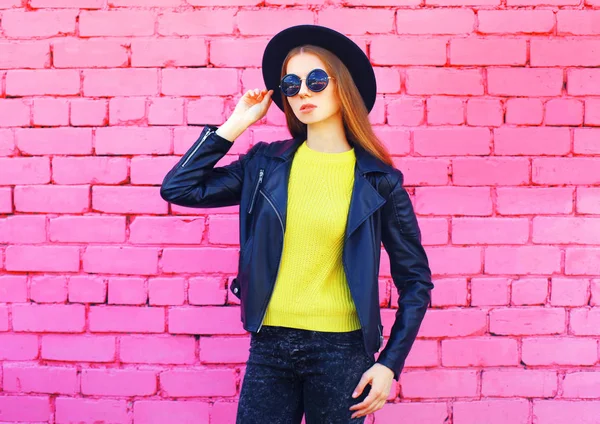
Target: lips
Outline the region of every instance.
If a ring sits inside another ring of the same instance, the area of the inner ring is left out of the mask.
[[[316,108],[316,105],[310,104],[305,104],[301,106],[300,111],[309,110]]]

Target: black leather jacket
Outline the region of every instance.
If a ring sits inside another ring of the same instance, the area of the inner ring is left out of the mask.
[[[303,140],[293,139],[270,143],[259,142],[232,164],[221,167],[214,166],[231,148],[232,143],[216,134],[216,126],[206,126],[198,139],[166,175],[161,187],[161,197],[167,201],[182,206],[207,208],[240,205],[240,252],[237,278],[233,279],[230,289],[241,301],[241,320],[246,331],[259,332],[273,290],[281,259],[286,221],[288,180],[293,156]],[[400,294],[396,316],[388,342],[376,361],[394,370],[394,377],[398,379],[430,301],[430,291],[433,287],[427,256],[421,243],[421,235],[409,196],[403,187],[403,177],[400,171],[382,162],[356,144],[355,181],[348,215],[342,260],[349,287],[361,323],[366,353],[373,354],[379,350],[383,342],[383,329],[380,316],[378,288],[381,242],[389,255],[392,278]]]

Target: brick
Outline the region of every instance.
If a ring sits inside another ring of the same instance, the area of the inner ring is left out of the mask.
[[[598,168],[596,159],[591,157],[564,157],[562,158],[534,158],[532,165],[532,179],[534,183],[545,184],[571,184],[575,185],[600,184],[600,168]]]
[[[106,303],[107,288],[107,284],[102,278],[98,277],[82,275],[72,276],[69,278],[68,289],[68,300],[72,303]]]
[[[189,280],[188,300],[191,305],[224,305],[228,295],[228,291],[226,288],[222,278],[216,277],[194,277]]]
[[[7,331],[10,329],[9,320],[9,312],[7,304],[2,306],[0,306],[0,331]]]
[[[400,73],[398,69],[385,67],[373,67],[378,85],[377,88],[377,93],[399,94],[401,90],[401,84]],[[372,64],[373,62],[373,40],[371,43],[370,58]]]
[[[223,272],[235,272],[238,264],[238,249],[211,248],[164,248],[162,258],[162,272],[169,273],[189,272],[198,273]]]
[[[481,185],[524,185],[528,183],[530,179],[529,160],[525,158],[457,158],[452,160],[452,174],[454,185],[476,186]]]
[[[391,99],[387,105],[387,115],[389,125],[410,126],[421,126],[425,121],[425,105],[423,99],[404,97],[395,99]]]
[[[201,68],[196,69],[191,68],[187,69],[166,69],[162,70],[162,80],[161,93],[165,95],[184,96],[198,96],[215,95],[220,96],[235,95],[239,92],[237,70],[233,69]]]
[[[81,393],[85,395],[131,396],[146,396],[155,394],[157,389],[157,383],[156,372],[151,370],[123,369],[83,369],[81,375]]]
[[[522,351],[522,361],[527,365],[593,365],[597,363],[598,359],[597,344],[596,340],[590,339],[564,338],[560,339],[550,338],[527,338],[523,340]]]
[[[1,188],[0,186],[0,213],[13,213],[12,191],[11,187]]]
[[[145,283],[143,278],[133,277],[113,277],[108,279],[108,303],[113,304],[146,305],[147,297],[147,291],[145,287]]]
[[[56,424],[67,424],[75,422],[127,422],[128,418],[128,400],[95,399],[58,397],[55,402],[56,408]]]
[[[523,218],[454,218],[452,222],[452,243],[459,244],[524,244],[528,241],[529,235],[529,223],[527,219]]]
[[[29,6],[33,8],[69,8],[92,9],[98,9],[102,8],[104,4],[104,0],[80,0],[74,5],[71,0],[29,0]]]
[[[565,274],[570,275],[590,275],[595,276],[600,275],[600,249],[586,248],[566,248],[565,269]]]
[[[50,182],[50,164],[48,158],[36,157],[20,157],[16,158],[0,158],[0,184],[6,185],[25,184],[41,184]]]
[[[154,98],[150,100],[148,114],[148,121],[149,125],[180,125],[184,123],[184,104],[183,99],[159,97],[161,98]]]
[[[502,338],[480,337],[482,338],[475,338],[451,340],[443,340],[441,344],[442,354],[442,365],[452,367],[486,367],[516,365],[518,364],[518,356],[517,341],[514,339]]]
[[[383,408],[375,412],[375,417],[377,423],[394,423],[399,416],[410,417],[420,423],[442,423],[450,419],[445,402],[403,402],[401,403],[389,403]],[[365,2],[370,0],[359,0]]]
[[[413,345],[405,363],[406,368],[437,366],[439,365],[438,355],[438,343],[434,340],[416,340]]]
[[[541,38],[531,40],[530,44],[531,66],[596,66],[600,65],[600,60],[593,53],[600,45],[598,40],[588,39],[563,39],[559,38],[551,39],[545,39]],[[558,15],[565,11],[559,11]]]
[[[328,8],[318,12],[318,17],[319,25],[336,28],[336,30],[348,35],[353,34],[361,35],[383,33],[392,33],[394,30],[394,15],[393,10],[385,9],[364,9],[344,8],[340,9]]]
[[[11,129],[0,129],[0,156],[12,156],[16,153],[15,150],[15,142],[14,131]]]
[[[570,331],[573,335],[580,336],[596,336],[600,335],[600,311],[596,308],[589,308],[584,308],[570,309]]]
[[[28,11],[14,10],[3,12],[2,21],[3,32],[6,37],[17,38],[50,37],[61,35],[75,34],[76,20],[78,10]]]
[[[507,305],[509,304],[509,294],[510,280],[503,278],[473,278],[471,282],[471,306],[484,306]]]
[[[36,335],[7,333],[5,334],[0,334],[0,360],[21,361],[37,359],[38,355],[38,336]],[[0,396],[0,402],[5,398]]]
[[[141,336],[134,335],[130,336],[123,336],[120,340],[120,362],[127,363],[162,364],[192,364],[195,360],[195,341],[193,337],[183,336]]]
[[[81,213],[89,211],[89,186],[69,186],[47,185],[34,185],[32,186],[16,186],[14,192],[14,202],[16,211],[24,212],[72,213]]]
[[[85,69],[83,72],[83,94],[88,97],[139,96],[154,95],[158,94],[158,74],[156,69],[132,69]]]
[[[75,246],[43,246],[21,245],[11,245],[6,248],[6,255],[5,266],[7,271],[50,272],[75,272],[79,271],[79,247]]]
[[[570,95],[600,95],[600,87],[597,83],[598,78],[600,78],[600,70],[596,69],[569,69],[567,72],[567,93]]]
[[[565,310],[562,308],[498,308],[490,311],[490,333],[497,335],[522,335],[545,334],[559,334],[565,332]]]
[[[54,275],[44,275],[42,276],[33,276],[31,279],[30,292],[31,300],[37,303],[64,303],[67,299],[67,280],[66,276]]]
[[[453,402],[453,413],[454,421],[458,424],[475,424],[488,421],[491,419],[500,423],[529,424],[529,402],[525,399],[513,399],[509,400],[488,400],[461,402]]]
[[[11,70],[6,73],[6,94],[12,96],[28,96],[65,95],[77,95],[80,91],[80,78],[79,71],[75,70],[67,70],[63,69],[58,70]]]
[[[72,367],[30,366],[24,366],[21,364],[5,364],[3,368],[3,377],[4,379],[3,390],[7,392],[41,393],[54,394],[76,394],[78,391],[78,382],[77,369]]]
[[[64,335],[43,335],[41,338],[41,358],[46,360],[92,362],[113,362],[115,359],[116,347],[116,339],[114,336],[90,335]]]
[[[600,305],[600,279],[593,279],[591,282],[591,296],[590,305],[592,306],[596,306]]]
[[[0,101],[0,127],[16,127],[29,126],[31,123],[31,108],[29,102],[21,99],[6,99],[2,98]]]
[[[95,211],[110,213],[123,213],[127,214],[134,213],[166,214],[168,210],[168,203],[163,200],[159,195],[160,187],[144,187],[122,186],[115,187],[107,186],[94,186],[92,189],[92,204]]]
[[[27,276],[15,275],[0,275],[0,302],[5,303],[23,303],[28,301],[27,280]]]
[[[450,63],[454,65],[524,65],[527,60],[527,45],[525,39],[505,39],[501,38],[497,39],[475,38],[461,38],[451,40],[450,45]],[[552,17],[553,15],[551,11],[547,11]],[[479,11],[480,14],[485,11]]]
[[[50,66],[50,43],[46,41],[3,41],[0,44],[0,69],[38,68],[44,68]]]
[[[200,307],[196,308],[186,307],[176,307],[169,310],[169,317],[168,332],[175,334],[209,334],[213,335],[224,334],[240,335],[246,333],[241,324],[239,308],[235,307]]]
[[[502,125],[504,120],[504,113],[502,103],[497,99],[490,99],[470,98],[467,102],[466,114],[467,118],[467,123],[471,126],[477,126],[496,127]]]
[[[488,94],[500,96],[560,96],[563,84],[563,74],[562,69],[544,68],[491,68],[487,70],[488,84]]]
[[[441,97],[431,97],[427,99],[427,122],[431,125],[460,125],[464,123],[465,117],[465,103],[463,99],[457,98],[439,96]]]
[[[115,7],[124,7],[137,6],[154,7],[152,6],[161,7],[173,7],[182,5],[185,1],[181,0],[126,0],[109,0],[109,5]]]
[[[597,141],[600,136],[600,128],[583,128],[579,129],[575,129],[574,134],[574,146],[573,150],[575,154],[595,155],[600,154],[600,147]]]
[[[404,186],[425,186],[430,185],[432,186],[448,184],[449,178],[450,158],[417,158],[407,157],[397,158],[393,158],[394,167],[402,171],[404,178]],[[426,236],[425,231],[422,236]]]
[[[128,172],[128,159],[117,157],[64,157],[56,156],[52,158],[52,182],[63,185],[78,184],[118,184],[126,181]]]
[[[426,39],[424,38],[404,38],[401,36],[377,36],[372,38],[370,49],[370,58],[373,65],[389,66],[392,65],[418,65],[427,66],[444,65],[446,62],[446,40],[437,38]]]
[[[253,66],[260,67],[262,64],[262,54],[264,51],[268,40],[263,38],[243,39],[225,39],[211,39],[210,48],[210,62],[217,67],[246,67]]]
[[[577,5],[580,3],[576,0],[544,0],[541,3],[540,0],[507,0],[507,6],[537,6],[542,3],[546,5],[554,5],[558,6],[569,5]]]
[[[569,128],[555,128],[543,127],[529,128],[523,127],[517,128],[503,127],[494,129],[494,152],[498,155],[564,155],[570,152],[571,145]]]
[[[594,10],[561,10],[557,12],[557,30],[559,34],[580,35],[600,35],[600,11]]]
[[[486,331],[487,326],[486,317],[487,314],[485,310],[472,308],[463,309],[459,308],[454,308],[450,309],[433,309],[428,311],[420,328],[419,337],[458,337],[479,335],[483,335]],[[387,325],[388,332],[392,325]],[[390,310],[391,313],[394,314],[394,310]]]
[[[549,246],[534,246],[506,247],[489,247],[485,253],[485,272],[493,274],[527,274],[531,273],[538,274],[542,274],[558,272],[561,270],[561,253],[559,247]]]
[[[544,112],[542,101],[540,99],[528,98],[511,98],[506,101],[506,115],[505,119],[507,124],[526,125],[541,125],[543,120]]]
[[[209,422],[209,417],[210,405],[208,402],[190,401],[181,402],[181,401],[155,400],[139,400],[134,403],[133,416],[135,421],[150,424],[160,424],[172,420],[182,424],[191,424],[199,422]],[[215,413],[211,415],[215,420]],[[226,421],[216,421],[220,423]]]
[[[600,401],[565,401],[551,399],[553,400],[537,400],[533,401],[533,413],[540,423],[549,424],[561,424],[566,422],[573,421],[573,417],[577,417],[578,424],[594,424],[600,412]]]
[[[120,125],[141,125],[145,119],[146,111],[146,103],[144,98],[134,98],[114,98],[109,100],[109,125],[113,126]]]
[[[492,211],[492,202],[489,188],[479,187],[420,187],[415,190],[415,209],[418,214],[447,215],[475,215],[482,216],[491,215]]]
[[[127,45],[121,41],[106,39],[80,39],[64,38],[53,42],[53,63],[56,68],[102,68],[123,67],[128,65]]]
[[[205,10],[178,12],[166,12],[161,14],[158,18],[158,34],[169,36],[204,35],[231,35],[234,31],[234,22],[236,11],[232,9],[218,9],[214,10]],[[219,6],[223,5],[220,2]]]
[[[250,339],[247,337],[239,338],[241,337],[207,337],[200,340],[200,362],[205,363],[223,364],[230,363],[245,363],[248,359],[248,354],[250,346]]]
[[[433,290],[431,294],[432,302],[432,306],[467,306],[467,280],[464,278],[447,278],[443,279],[435,280],[435,290]]]
[[[174,217],[136,217],[130,224],[130,234],[129,238],[131,243],[150,244],[200,244],[205,227],[204,218],[190,219],[185,219]]]
[[[103,126],[108,124],[108,102],[104,100],[88,99],[71,99],[71,114],[70,121],[72,126]]]
[[[50,408],[50,399],[46,396],[29,396],[25,395],[11,396],[0,396],[0,420],[4,422],[36,422],[47,421],[51,413]]]
[[[512,282],[512,304],[517,305],[542,305],[545,303],[548,296],[548,280],[545,278],[522,278]]]
[[[546,104],[545,121],[547,125],[570,126],[578,126],[583,124],[584,114],[584,106],[582,101],[574,99],[551,99]]]
[[[309,10],[281,10],[268,10],[262,11],[256,10],[252,11],[248,10],[242,10],[236,14],[237,22],[237,26],[241,35],[273,35],[280,31],[293,25],[308,24],[313,24],[315,18],[313,12]]]
[[[234,396],[236,393],[236,374],[234,369],[206,369],[196,370],[175,369],[160,373],[160,386],[167,397],[179,397]]]
[[[476,371],[466,370],[424,370],[422,371],[407,371],[403,373],[401,379],[402,393],[402,397],[407,399],[416,398],[438,398],[461,397],[475,397],[478,393],[478,377]]]
[[[186,108],[187,114],[187,120],[188,124],[206,124],[219,125],[226,121],[224,111],[226,105],[224,99],[220,97],[203,97],[202,99],[189,101]],[[234,147],[228,153],[232,154],[240,151],[236,148],[240,146],[239,139],[235,139]]]
[[[486,155],[490,153],[490,146],[491,136],[489,128],[465,127],[431,127],[415,129],[413,133],[414,141],[414,150],[416,154],[427,156]]]
[[[533,242],[544,244],[567,244],[571,243],[578,244],[600,244],[600,219],[593,218],[573,217],[533,217]]]
[[[552,370],[534,370],[509,369],[505,370],[484,370],[482,374],[482,387],[481,391],[483,396],[506,397],[552,397],[556,395],[557,391],[557,378],[556,371]]]
[[[431,247],[426,249],[432,268],[436,270],[436,274],[441,275],[464,274],[476,274],[481,272],[481,249],[477,247],[453,247]]]
[[[23,244],[32,243],[40,243],[46,241],[46,217],[42,216],[28,215],[16,215],[0,219],[0,243],[12,244],[13,243]]]
[[[555,18],[552,10],[479,10],[477,15],[478,17],[478,31],[485,34],[508,34],[513,33],[520,34],[524,33],[537,34],[549,34],[553,31],[555,23]]]
[[[410,95],[484,95],[483,80],[481,72],[476,69],[427,68],[409,68],[406,72],[406,93]],[[492,72],[491,68],[488,72]]]
[[[33,100],[33,124],[37,126],[65,126],[69,124],[69,102],[65,99],[43,98],[39,98]],[[34,148],[38,148],[40,146],[33,146]]]
[[[12,310],[12,315],[13,329],[16,331],[39,332],[63,332],[67,333],[80,332],[84,331],[85,323],[85,309],[83,305],[46,305],[24,304],[14,304]]]
[[[113,155],[161,154],[168,154],[171,150],[171,137],[169,129],[156,127],[150,128],[122,127],[110,127],[106,128],[100,128],[96,130],[95,150],[96,154]],[[122,142],[127,139],[127,143]]]
[[[586,126],[600,126],[600,99],[585,99],[585,116],[584,118]]]
[[[162,156],[160,157],[134,157],[131,161],[130,180],[131,184],[140,185],[161,185],[166,174],[175,166],[179,159],[178,157],[168,156]]]
[[[582,213],[587,213],[598,214],[600,210],[600,188],[590,187],[577,187],[577,212]]]
[[[499,213],[503,215],[522,215],[529,214],[533,215],[542,214],[570,214],[573,210],[573,189],[566,187],[549,188],[539,187],[530,187],[526,188],[497,188],[496,191],[497,196],[496,201],[496,207]]]
[[[239,218],[235,216],[219,215],[213,215],[209,217],[208,230],[209,228],[208,237],[209,244],[221,244],[238,245],[239,241]]]
[[[157,273],[158,257],[158,250],[154,248],[135,247],[123,246],[88,246],[83,254],[83,271],[91,273],[132,274],[149,275]]]
[[[21,152],[32,155],[50,155],[54,154],[63,155],[88,155],[92,153],[92,133],[91,129],[85,128],[36,128],[18,129],[16,132],[16,144]]]
[[[588,399],[597,399],[600,395],[600,373],[596,372],[570,372],[565,374],[563,382],[563,398]]]
[[[142,10],[112,10],[110,11],[81,11],[79,18],[79,33],[81,37],[106,36],[142,36],[154,34],[155,16],[153,12]]]
[[[413,10],[407,10],[399,9],[396,14],[396,26],[398,34],[468,34],[474,31],[475,25],[475,15],[472,9],[435,9]]]
[[[91,306],[89,314],[89,329],[93,332],[121,332],[128,333],[132,332],[149,333],[164,333],[165,313],[164,308],[122,306]]]

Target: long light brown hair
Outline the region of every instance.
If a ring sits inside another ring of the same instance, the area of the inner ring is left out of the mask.
[[[365,105],[348,69],[338,57],[329,51],[320,47],[311,45],[305,45],[294,48],[290,51],[283,63],[281,77],[286,74],[287,65],[290,59],[297,54],[308,53],[315,55],[325,64],[325,71],[336,80],[334,85],[340,105],[345,134],[350,143],[358,145],[388,165],[392,165],[392,160],[389,153],[384,145],[374,133],[368,118],[368,112]],[[294,138],[307,137],[307,125],[301,122],[295,115],[285,96],[282,95],[285,115],[288,129]]]

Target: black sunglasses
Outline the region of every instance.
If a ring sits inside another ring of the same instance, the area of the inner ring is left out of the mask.
[[[324,70],[317,68],[310,71],[305,79],[306,83],[308,89],[314,92],[319,92],[324,90],[328,86],[329,79],[333,79]],[[301,89],[302,78],[294,74],[286,74],[281,80],[280,88],[283,94],[288,97],[296,95]]]

